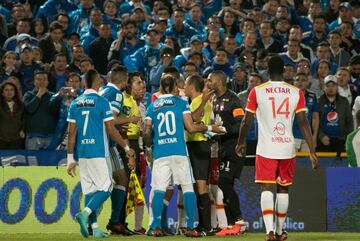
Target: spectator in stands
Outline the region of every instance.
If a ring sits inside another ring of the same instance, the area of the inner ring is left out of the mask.
[[[296,66],[296,63],[300,60],[304,58],[304,57],[300,51],[300,42],[294,39],[289,39],[287,46],[287,52],[282,53],[279,55],[283,60],[284,64],[290,64],[294,66]]]
[[[302,35],[303,37],[302,31],[299,25],[293,25],[290,30],[289,35],[289,39],[293,39],[299,41],[300,45],[300,51],[304,57],[308,59],[308,60],[312,60],[314,58],[314,54],[311,48],[300,41],[302,41]]]
[[[43,38],[47,32],[47,24],[44,19],[35,19],[31,22],[31,26],[30,35],[39,40]]]
[[[12,20],[7,25],[8,32],[8,36],[12,36],[16,34],[17,31],[19,33],[17,29],[18,28],[17,26],[20,21],[25,19],[25,9],[23,4],[18,3],[18,4],[13,5],[12,9],[11,10],[11,14]]]
[[[281,18],[276,20],[275,28],[276,30],[274,37],[276,39],[284,45],[286,44],[288,40],[288,36],[290,28],[291,27],[290,22],[288,18]]]
[[[324,81],[325,77],[331,74],[330,69],[330,64],[329,62],[325,60],[321,60],[318,64],[316,70],[316,74],[315,74],[310,87],[310,90],[315,93],[318,98],[323,95],[325,86]]]
[[[208,50],[203,49],[203,44],[201,39],[199,35],[195,35],[191,37],[189,47],[183,48],[180,50],[180,54],[176,56],[174,60],[175,66],[179,69],[181,69],[184,64],[189,60],[189,56],[194,53],[199,53],[202,65],[208,65],[210,61],[207,57],[209,53]]]
[[[66,86],[66,81],[68,80],[69,72],[67,69],[67,60],[66,56],[62,53],[59,53],[54,56],[53,66],[52,64],[48,77],[49,86],[48,84],[48,90],[54,93],[58,92],[60,89]]]
[[[256,51],[257,53],[256,44],[256,32],[254,31],[247,31],[246,35],[245,33],[244,36],[244,40],[241,46],[237,49],[236,53],[240,58],[240,54],[245,50],[251,51],[254,55],[256,58]],[[240,59],[239,61],[241,61]]]
[[[188,62],[189,62],[193,63],[196,67],[198,73],[202,74],[204,70],[208,65],[204,63],[203,59],[204,57],[205,56],[200,54],[202,53],[195,52],[193,53],[191,53],[188,58]]]
[[[327,11],[326,12],[326,17],[327,23],[330,23],[336,20],[339,15],[340,0],[330,0],[329,3],[329,7]]]
[[[227,54],[224,48],[221,47],[217,49],[216,52],[214,59],[209,67],[205,69],[203,74],[206,75],[207,75],[213,72],[213,71],[220,70],[224,72],[227,76],[227,77],[231,79],[233,74],[233,71],[229,63],[227,56]]]
[[[1,128],[0,137],[0,149],[23,149],[23,139],[25,138],[24,127],[24,105],[22,101],[19,97],[18,89],[17,89],[16,85],[7,81],[0,85],[0,130]]]
[[[34,87],[34,72],[40,70],[41,66],[37,63],[34,60],[33,51],[31,46],[25,44],[21,46],[20,51],[20,65],[19,69],[20,81],[22,87],[23,93],[24,93],[33,89]]]
[[[41,6],[40,7],[36,15],[36,19],[46,19],[46,23],[50,23],[55,20],[58,21],[60,20],[56,18],[60,11],[61,12],[70,12],[77,9],[76,5],[71,1],[47,0],[49,1],[45,1],[43,5]]]
[[[204,23],[203,23],[201,19],[202,15],[201,7],[200,3],[196,3],[191,4],[189,11],[190,18],[185,20],[185,23],[189,25],[189,26],[193,28],[199,33],[205,33],[206,29],[206,27]]]
[[[260,74],[262,78],[262,80],[266,82],[268,78],[268,59],[269,53],[264,49],[260,49],[257,53],[255,65],[255,72]]]
[[[128,0],[130,1],[123,2],[120,6],[120,10],[119,10],[121,15],[126,14],[126,13],[131,14],[135,8],[140,8],[147,12],[147,14],[151,15],[151,10],[149,6],[145,5],[142,1],[143,0]]]
[[[70,24],[69,31],[71,33],[75,32],[80,34],[80,30],[86,26],[89,22],[89,18],[91,9],[94,7],[94,0],[80,0],[80,3],[77,9],[69,13],[70,20]]]
[[[190,76],[195,74],[199,74],[197,68],[197,66],[192,62],[189,61],[184,65],[183,70],[183,75],[185,80]]]
[[[224,29],[224,34],[229,35],[235,36],[237,33],[239,28],[237,24],[237,16],[229,10],[225,10],[224,12],[223,10],[222,20],[222,29]]]
[[[70,21],[70,17],[66,14],[67,13],[61,12],[55,16],[55,21],[57,21],[63,25],[63,32],[65,37],[68,37],[70,34],[79,34],[74,32],[72,33],[70,31],[70,27],[69,29]]]
[[[50,107],[50,98],[52,97],[53,93],[47,90],[48,85],[47,72],[41,71],[35,72],[35,86],[34,90],[26,92],[24,96],[24,102],[26,117],[26,137],[25,148],[28,150],[38,150],[45,149],[50,143],[53,136],[55,126],[57,121],[56,119],[56,115]]]
[[[312,137],[313,143],[317,143],[318,134],[319,130],[319,113],[317,97],[313,92],[309,91],[308,86],[309,86],[308,75],[301,71],[297,73],[295,77],[294,86],[298,87],[304,94],[307,111],[306,113],[307,119],[311,127],[312,131]],[[309,152],[309,148],[300,130],[297,118],[295,117],[293,124],[293,132],[295,140],[295,150],[302,152]],[[302,62],[298,64],[305,64],[305,62]]]
[[[122,29],[120,30],[118,34],[118,38],[112,43],[110,48],[108,58],[109,60],[114,59],[119,60],[122,64],[125,57],[134,53],[139,49],[143,47],[144,45],[144,41],[136,37],[136,25],[135,21],[129,19],[129,20],[126,21],[122,23]]]
[[[257,48],[260,49],[264,48],[265,49],[270,53],[279,53],[284,52],[284,48],[282,44],[277,40],[276,40],[272,37],[273,33],[273,26],[271,21],[265,20],[260,24],[260,37],[257,41]]]
[[[99,73],[104,75],[107,73],[108,55],[109,50],[111,45],[114,40],[111,35],[111,27],[109,23],[107,23],[103,22],[100,26],[99,31],[99,37],[97,37],[94,41],[93,40],[89,46],[89,57],[93,60],[95,68]]]
[[[297,65],[296,74],[305,74],[303,75],[307,76],[307,80],[308,86],[305,88],[310,89],[310,87],[314,82],[315,81],[313,76],[311,75],[310,70],[310,63],[309,59],[305,58],[303,58],[297,62]]]
[[[326,27],[327,29],[326,23],[326,19],[324,15],[317,15],[313,20],[313,29],[309,36],[308,36],[303,39],[303,43],[311,47],[313,51],[317,51],[316,50],[321,42],[323,42],[327,40],[327,36]]]
[[[67,142],[67,120],[68,110],[72,101],[79,95],[81,94],[80,84],[81,82],[80,75],[74,72],[69,74],[68,78],[66,81],[66,87],[62,87],[59,92],[53,95],[50,100],[50,108],[56,113],[58,113],[58,121],[55,130],[54,136],[51,142],[47,148],[49,150],[66,150]]]
[[[316,56],[313,60],[311,66],[311,73],[314,75],[319,62],[322,60],[329,62],[330,66],[330,72],[331,74],[335,74],[337,70],[338,66],[330,60],[330,46],[328,42],[321,42],[317,48],[316,52]]]
[[[353,130],[353,118],[351,113],[351,109],[347,99],[339,95],[337,91],[337,82],[336,77],[332,75],[328,75],[325,79],[324,83],[325,85],[324,89],[324,93],[319,99],[319,109],[320,123],[319,136],[318,151],[332,151],[341,152],[345,150],[345,139],[348,134]]]
[[[349,21],[343,21],[340,25],[340,31],[342,38],[342,42],[340,46],[341,47],[343,48],[352,55],[355,55],[360,54],[360,40],[356,38],[353,37],[353,23]]]
[[[18,21],[16,25],[16,29],[17,33],[13,35],[8,35],[11,36],[5,42],[3,48],[8,51],[14,51],[19,52],[18,49],[21,45],[25,43],[30,44],[34,46],[37,46],[38,42],[38,40],[34,38],[29,35],[30,31],[30,21],[28,20],[23,19],[23,20]]]
[[[147,28],[150,27],[149,22],[150,24],[150,19],[148,15],[147,16],[147,11],[142,8],[144,7],[137,7],[133,9],[131,15],[130,14],[130,19],[136,22],[137,30],[137,38],[141,38],[142,36],[146,34]]]
[[[102,14],[100,10],[96,8],[93,8],[90,12],[89,20],[90,22],[81,29],[80,34],[80,40],[86,54],[90,53],[89,52],[89,44],[99,36],[99,32],[100,26],[102,22]]]
[[[244,38],[248,32],[252,31],[252,32],[256,30],[256,24],[254,20],[253,19],[245,18],[242,22],[240,26],[240,32],[237,33],[235,37],[236,40],[239,46],[243,44]]]
[[[232,70],[233,72],[232,77],[228,82],[226,87],[236,93],[239,93],[247,89],[247,66],[243,63],[236,63],[233,67],[232,65]]]
[[[7,51],[4,55],[2,61],[0,71],[0,84],[5,81],[11,76],[14,76],[19,77],[19,74],[18,69],[16,65],[17,60],[16,62],[17,57],[16,53],[12,51]]]
[[[226,52],[227,52],[227,56],[229,61],[229,63],[231,66],[234,65],[237,60],[237,56],[238,57],[236,53],[237,49],[237,46],[236,41],[234,36],[233,36],[230,35],[225,37],[223,45]]]
[[[151,67],[150,73],[150,77],[151,93],[156,93],[159,89],[160,84],[160,80],[165,69],[166,68],[170,66],[173,66],[174,52],[170,47],[165,46],[161,49],[160,53],[161,59],[160,58],[160,63],[152,68]]]
[[[113,36],[114,37],[118,31],[120,26],[121,26],[121,22],[119,18],[118,17],[118,5],[116,1],[112,0],[105,0],[103,6],[104,16],[104,20],[110,24],[112,30]]]
[[[353,19],[353,14],[351,4],[348,2],[343,2],[340,4],[339,11],[339,15],[338,19],[335,20],[329,24],[329,29],[330,31],[335,29],[339,27],[342,21],[352,21]],[[354,27],[353,32],[356,37],[356,38],[360,38],[360,30],[359,30],[355,28]]]
[[[81,73],[80,68],[80,62],[84,57],[84,50],[82,46],[83,45],[77,44],[73,46],[72,47],[72,61],[69,65],[69,71],[71,72],[75,72],[79,74]]]
[[[342,40],[340,31],[336,30],[334,30],[329,33],[328,37],[328,41],[330,44],[330,52],[331,50],[330,58],[331,62],[335,63],[336,64],[340,67],[347,67],[351,56],[350,55],[347,51],[340,47]]]
[[[353,90],[356,91],[357,95],[360,95],[360,55],[356,55],[351,57],[349,64],[351,73],[350,85]]]
[[[295,69],[295,65],[291,63],[286,63],[285,65],[284,63],[283,80],[287,83],[288,83],[292,85],[294,84]]]
[[[194,28],[184,22],[185,18],[185,14],[184,10],[179,8],[174,11],[173,16],[174,24],[169,27],[168,28],[165,33],[165,36],[171,36],[176,38],[180,47],[182,48],[186,47],[189,43],[192,36],[200,34],[201,35],[202,33],[197,32]]]
[[[348,101],[351,107],[353,106],[356,96],[357,96],[356,93],[353,88],[351,88],[349,84],[350,80],[350,71],[345,67],[340,67],[337,72],[336,75],[338,87],[338,91],[339,95],[345,97]]]
[[[63,28],[62,24],[56,21],[55,21],[50,24],[49,31],[49,35],[43,39],[39,41],[38,45],[42,51],[43,55],[43,61],[41,62],[45,63],[43,64],[50,63],[54,60],[54,56],[58,53],[62,53],[66,56],[69,61],[70,59],[70,51],[69,46],[67,42],[63,37]]]
[[[67,36],[67,40],[69,44],[70,48],[71,48],[75,45],[80,44],[80,35],[77,33],[72,33]]]

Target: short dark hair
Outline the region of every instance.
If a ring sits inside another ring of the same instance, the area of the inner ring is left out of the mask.
[[[218,80],[220,80],[223,86],[226,86],[227,82],[227,77],[225,73],[223,71],[219,70],[216,70],[211,73],[209,74],[216,76]]]
[[[63,53],[58,53],[56,54],[55,54],[53,59],[54,61],[59,57],[65,57],[66,59],[66,55]]]
[[[97,71],[93,69],[91,69],[85,73],[85,76],[84,74],[86,88],[90,88],[92,87],[96,77],[99,75]]]
[[[128,69],[126,67],[122,66],[117,66],[113,68],[112,68],[109,73],[109,82],[114,83],[118,83],[123,81],[127,81],[128,77]]]
[[[188,57],[188,59],[192,58],[192,57],[197,55],[198,56],[201,58],[202,58],[202,54],[198,52],[192,52],[194,53],[190,53]]]
[[[56,21],[54,21],[50,24],[49,29],[49,31],[52,32],[58,29],[61,29],[59,30],[63,31],[63,26],[60,22]]]
[[[86,56],[80,60],[80,64],[84,62],[88,62],[92,65],[94,65],[93,60],[89,57]]]
[[[205,83],[204,82],[203,78],[199,75],[197,74],[196,74],[189,76],[187,79],[187,85],[191,85],[194,86],[196,91],[198,92],[202,92],[204,88]]]
[[[251,77],[255,77],[259,78],[261,82],[263,81],[262,77],[259,73],[253,72],[249,74],[249,79]]]
[[[135,77],[139,77],[142,78],[141,73],[136,71],[134,72],[129,73],[128,83],[129,87],[131,86],[133,82]]]
[[[34,77],[38,75],[43,75],[41,74],[48,75],[48,72],[42,69],[38,69],[40,70],[36,70],[34,73]]]
[[[124,27],[131,24],[136,27],[136,22],[135,21],[131,19],[129,19],[125,20],[122,24],[122,27]]]
[[[336,34],[341,37],[341,32],[337,29],[333,29],[335,30],[330,31],[328,35],[335,34]]]
[[[269,75],[282,75],[284,70],[284,63],[280,56],[278,55],[273,55],[269,58],[268,65],[268,71]]]
[[[74,72],[70,72],[67,79],[66,80],[67,83],[71,78],[75,77],[79,78],[80,82],[81,81],[81,77],[78,73]]]
[[[326,16],[322,14],[319,14],[315,16],[313,20],[313,22],[314,24],[316,20],[319,19],[323,19],[325,23],[327,22],[326,17]]]
[[[160,81],[160,86],[164,93],[167,94],[171,93],[175,90],[176,86],[176,80],[173,76],[169,75],[165,75],[167,76],[162,77]]]
[[[324,41],[323,41],[319,43],[317,48],[324,47],[330,48],[330,44],[328,42]]]
[[[180,78],[180,74],[176,67],[170,66],[169,66],[165,68],[163,72],[165,74],[169,74],[175,78],[178,79]]]
[[[185,63],[183,67],[184,70],[186,66],[191,66],[195,67],[196,72],[197,71],[197,67],[193,62],[189,62],[189,61]]]

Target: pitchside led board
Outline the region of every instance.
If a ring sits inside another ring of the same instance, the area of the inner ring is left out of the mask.
[[[78,177],[72,178],[68,176],[64,167],[1,167],[0,172],[0,233],[78,233],[78,227],[72,219],[82,206],[83,201]],[[315,173],[309,169],[300,169],[296,170],[295,184],[291,190],[289,215],[286,221],[286,229],[290,231],[326,231],[326,195],[325,170],[320,170]],[[261,216],[259,197],[260,193],[259,186],[253,183],[254,168],[244,168],[240,181],[236,184],[236,188],[240,195],[241,209],[251,231],[264,231],[264,226]],[[177,220],[176,205],[176,194],[172,200],[171,207],[168,215],[169,227],[174,228]],[[103,228],[107,223],[110,212],[110,202],[108,199],[99,216],[99,223]],[[144,226],[146,227],[148,219],[147,215],[144,220]],[[133,222],[133,217],[129,217],[128,221]]]

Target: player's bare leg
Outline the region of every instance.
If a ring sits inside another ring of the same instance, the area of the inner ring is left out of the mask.
[[[289,186],[282,186],[278,184],[277,187],[277,192],[275,206],[275,212],[276,210],[275,217],[275,228],[276,226],[275,234],[278,241],[282,241],[286,240],[288,236],[287,232],[283,229],[284,224],[287,214],[288,207],[289,203],[289,197],[288,192]]]

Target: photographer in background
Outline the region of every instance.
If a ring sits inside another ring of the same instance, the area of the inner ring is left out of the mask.
[[[68,110],[71,102],[81,94],[80,83],[80,77],[77,73],[71,72],[69,76],[65,82],[66,86],[61,88],[58,93],[52,96],[50,100],[50,108],[58,113],[58,122],[55,131],[54,136],[51,142],[47,148],[47,150],[66,150],[67,136],[67,127],[68,125],[67,120]]]

